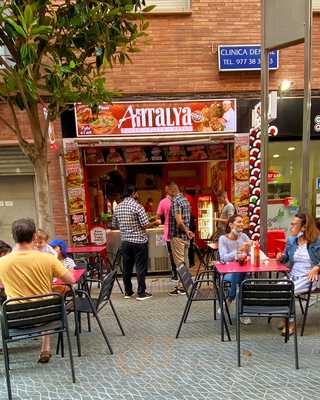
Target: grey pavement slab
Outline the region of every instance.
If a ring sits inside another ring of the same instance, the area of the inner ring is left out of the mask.
[[[112,344],[115,354],[111,356],[95,322],[92,320],[92,333],[87,332],[86,319],[83,318],[83,332],[81,336],[83,357],[74,356],[77,384],[72,384],[68,357],[54,356],[49,364],[40,366],[37,362],[40,340],[22,342],[11,346],[11,376],[14,399],[29,400],[116,400],[176,400],[214,399],[237,400],[311,400],[319,398],[320,386],[320,303],[315,304],[310,310],[310,314],[304,338],[299,336],[300,370],[296,371],[294,367],[293,340],[285,344],[278,331],[276,320],[269,325],[265,319],[254,320],[252,325],[242,327],[242,368],[236,367],[235,327],[231,326],[232,342],[220,342],[219,330],[220,324],[212,319],[212,304],[208,302],[193,304],[188,322],[183,326],[180,338],[175,340],[175,334],[186,300],[185,296],[171,297],[166,294],[171,287],[168,278],[148,279],[148,284],[154,295],[152,299],[141,302],[123,299],[117,288],[113,295],[113,301],[127,335],[122,337],[108,305],[101,313],[103,324]],[[0,399],[6,399],[7,395],[4,374],[3,357],[0,355]],[[72,336],[74,353],[76,353],[75,340]],[[73,324],[70,316],[71,329]]]

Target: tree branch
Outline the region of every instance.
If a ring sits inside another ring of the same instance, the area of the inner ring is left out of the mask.
[[[30,158],[32,155],[32,145],[26,141],[23,137],[20,127],[20,126],[13,103],[10,99],[7,100],[8,104],[11,111],[14,122],[15,127],[14,131],[20,145],[24,150]],[[0,119],[2,118],[0,115]]]

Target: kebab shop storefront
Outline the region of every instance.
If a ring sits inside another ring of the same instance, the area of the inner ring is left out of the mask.
[[[192,210],[197,222],[196,239],[200,243],[214,234],[214,212],[218,211],[214,193],[220,190],[227,190],[234,203],[247,215],[249,191],[249,135],[236,135],[236,99],[216,99],[212,100],[135,103],[116,103],[100,106],[98,113],[94,115],[89,107],[82,105],[75,105],[77,139],[64,139],[66,182],[71,237],[74,244],[79,245],[90,242],[103,243],[108,242],[108,246],[114,253],[119,245],[119,232],[109,230],[113,209],[121,200],[124,186],[128,183],[134,184],[139,191],[141,204],[145,207],[150,219],[155,218],[158,204],[164,193],[164,187],[168,181],[174,181],[193,198]],[[163,227],[149,230],[150,271],[158,272],[170,269],[168,262],[165,244],[162,239]]]

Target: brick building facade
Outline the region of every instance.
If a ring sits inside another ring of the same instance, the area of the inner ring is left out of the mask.
[[[150,21],[148,44],[140,43],[142,51],[132,56],[133,63],[115,67],[107,72],[109,88],[114,88],[122,92],[123,98],[148,99],[182,98],[187,99],[199,98],[232,97],[239,99],[259,98],[260,82],[260,72],[219,72],[218,63],[217,46],[221,44],[255,44],[260,42],[260,0],[216,0],[193,0],[190,11],[178,13],[154,13],[146,18]],[[65,210],[62,203],[63,195],[59,157],[61,150],[62,134],[59,120],[55,125],[55,131],[59,147],[58,151],[50,151],[50,175],[52,206],[56,235],[67,238]],[[303,87],[303,44],[280,51],[280,69],[270,72],[270,89],[277,89],[282,79],[290,79],[293,83],[293,91],[301,96]],[[320,16],[314,12],[313,37],[313,74],[312,89],[317,92],[320,88]],[[0,134],[0,146],[15,144],[15,138],[3,125]],[[5,104],[0,104],[0,113],[10,119],[9,112]],[[30,128],[24,115],[20,112],[19,116],[23,121],[26,136]]]

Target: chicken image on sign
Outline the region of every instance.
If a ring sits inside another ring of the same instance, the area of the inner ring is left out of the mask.
[[[213,99],[215,100],[191,101],[183,101],[140,103],[118,103],[101,105],[95,115],[90,107],[80,104],[75,105],[76,116],[77,136],[79,137],[123,135],[170,133],[174,134],[179,133],[207,133],[236,132],[236,99]]]

